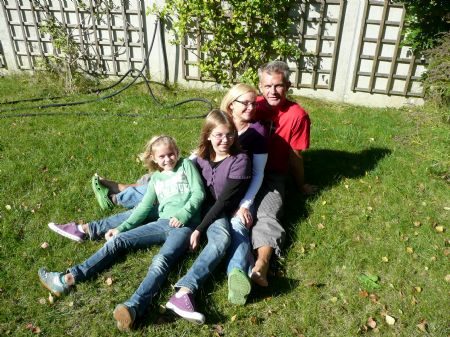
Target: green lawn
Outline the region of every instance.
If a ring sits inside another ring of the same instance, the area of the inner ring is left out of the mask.
[[[189,254],[170,274],[160,296],[156,297],[145,320],[129,336],[350,336],[362,335],[393,336],[447,336],[450,332],[449,228],[450,210],[450,129],[437,114],[423,108],[377,109],[338,104],[295,97],[309,112],[312,122],[311,149],[305,154],[307,181],[321,187],[318,195],[306,199],[293,189],[289,190],[284,221],[288,235],[284,258],[278,262],[268,289],[255,289],[246,307],[236,307],[227,302],[227,286],[223,265],[213,274],[197,297],[198,309],[206,315],[206,325],[197,326],[164,313],[161,309],[173,291],[172,286],[191,264],[196,254]],[[144,85],[136,85],[110,100],[78,106],[48,109],[7,110],[21,105],[0,105],[0,335],[25,336],[39,334],[45,336],[110,336],[118,334],[112,314],[115,305],[127,299],[138,286],[158,248],[132,253],[93,280],[78,285],[74,292],[51,303],[48,292],[38,283],[37,270],[41,266],[60,271],[85,259],[101,246],[101,242],[74,243],[49,231],[47,222],[89,221],[111,214],[100,211],[90,187],[90,179],[94,172],[122,181],[135,181],[145,170],[136,160],[146,141],[154,134],[168,133],[177,139],[184,156],[196,147],[202,120],[185,118],[206,113],[205,104],[193,103],[170,109],[161,109],[148,96]],[[58,87],[39,78],[0,77],[0,103],[18,99],[60,94]],[[213,100],[217,107],[223,93],[218,91],[167,90],[160,86],[152,86],[161,100],[169,103],[192,97],[203,97]],[[363,274],[376,276],[380,279],[371,287],[359,279]],[[50,116],[11,117],[18,113],[58,113]],[[66,101],[86,99],[86,95],[78,95]],[[368,326],[368,318],[375,320],[375,330]],[[395,321],[388,324],[385,317],[392,317]],[[116,115],[128,112],[135,117]],[[27,103],[33,106],[47,102]],[[45,241],[48,248],[40,248]]]

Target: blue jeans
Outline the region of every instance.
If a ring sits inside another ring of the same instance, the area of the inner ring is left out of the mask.
[[[189,245],[189,239],[193,229],[189,227],[174,228],[169,226],[169,220],[165,219],[159,219],[158,221],[146,224],[115,236],[110,240],[105,243],[103,247],[82,263],[71,268],[67,271],[73,274],[76,282],[80,282],[92,277],[109,266],[125,253],[131,250],[144,249],[156,244],[163,244],[157,255],[154,256],[146,276],[138,288],[134,293],[124,304],[130,308],[133,308],[138,316],[142,316],[168,275],[170,268],[185,252]]]
[[[147,189],[148,184],[140,185],[140,186],[130,187],[126,188],[125,190],[116,194],[116,196],[117,204],[125,208],[126,208],[130,209],[134,207],[141,201],[147,190]]]
[[[227,274],[229,274],[233,268],[237,268],[247,274],[251,274],[251,270],[254,265],[254,257],[252,253],[252,249],[250,239],[250,232],[248,228],[243,224],[238,216],[236,216],[231,219],[231,227],[230,231],[231,237],[231,243],[228,252]]]
[[[91,240],[100,240],[104,238],[104,234],[110,229],[116,228],[132,214],[133,210],[129,210],[121,213],[116,214],[106,218],[95,221],[88,222],[89,231],[89,235]],[[157,220],[158,218],[158,209],[156,205],[152,210],[145,220],[145,224],[146,223]]]
[[[220,262],[225,255],[230,244],[229,223],[228,219],[225,217],[217,220],[209,226],[206,232],[207,238],[207,243],[189,270],[175,285],[176,288],[184,287],[189,289],[193,293],[199,288]]]

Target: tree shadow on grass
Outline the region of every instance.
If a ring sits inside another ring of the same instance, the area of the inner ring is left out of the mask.
[[[366,173],[372,171],[384,157],[390,155],[391,150],[384,148],[370,148],[357,152],[351,152],[335,150],[321,149],[314,149],[304,152],[305,180],[308,184],[318,185],[319,190],[314,196],[305,196],[300,193],[293,182],[288,184],[285,201],[283,222],[286,233],[286,241],[283,249],[284,253],[288,251],[294,243],[296,230],[299,221],[308,218],[307,200],[313,200],[319,196],[322,192],[331,187],[340,183],[341,179],[353,179],[364,177]],[[278,260],[275,260],[274,266],[275,270],[282,267]]]

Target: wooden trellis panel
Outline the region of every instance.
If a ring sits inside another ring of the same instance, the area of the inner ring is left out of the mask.
[[[424,59],[417,58],[408,47],[401,45],[402,32],[404,21],[405,11],[402,5],[394,4],[389,1],[369,0],[366,4],[358,51],[358,58],[354,72],[352,90],[373,93],[392,95],[412,96],[423,97],[423,90],[419,81],[421,75],[425,70]]]
[[[37,1],[29,0],[0,0],[6,18],[11,45],[13,46],[17,68],[23,70],[34,70],[39,58],[51,56],[61,56],[61,51],[54,46],[49,35],[40,33],[38,29],[48,15],[53,14],[66,30],[78,46],[83,57],[80,61],[84,71],[102,73],[108,75],[118,75],[123,74],[132,67],[138,68],[145,59],[145,42],[143,28],[144,24],[142,16],[145,12],[142,0],[121,1],[118,6],[107,7],[95,0],[84,0],[81,7],[76,0],[41,0]]]
[[[335,77],[335,70],[339,48],[341,33],[341,29],[344,16],[345,1],[341,0],[325,0],[323,1],[305,1],[299,7],[299,11],[295,16],[297,24],[294,28],[292,38],[298,43],[299,47],[303,53],[299,62],[288,60],[292,73],[291,81],[294,87],[299,88],[326,89],[332,90]]]
[[[296,87],[332,89],[335,75],[335,69],[345,2],[344,0],[324,0],[320,1],[300,1],[297,9],[290,14],[295,23],[291,30],[291,34],[288,38],[297,43],[303,54],[300,60],[287,60],[292,72],[291,83]],[[198,30],[189,33],[185,38],[182,55],[183,77],[187,80],[196,80],[213,81],[213,79],[207,78],[200,70],[201,49],[202,41],[209,37],[204,34],[198,34]]]

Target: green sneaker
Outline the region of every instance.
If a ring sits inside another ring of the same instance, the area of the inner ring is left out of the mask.
[[[40,268],[38,271],[38,275],[41,282],[49,291],[58,297],[69,292],[70,288],[67,284],[62,282],[61,279],[64,275],[64,273],[58,272],[50,272],[45,268]]]
[[[228,300],[232,303],[238,305],[245,305],[248,296],[251,290],[251,283],[249,278],[244,272],[237,268],[233,268],[228,277]]]
[[[136,314],[134,309],[127,306],[123,304],[118,304],[114,310],[113,315],[113,316],[117,323],[117,328],[121,331],[128,331],[131,329],[135,319]]]
[[[99,205],[102,210],[110,210],[114,208],[114,204],[113,203],[110,199],[108,195],[109,193],[109,189],[105,186],[101,184],[99,180],[99,176],[95,173],[91,180],[92,188],[94,192],[96,198]]]

